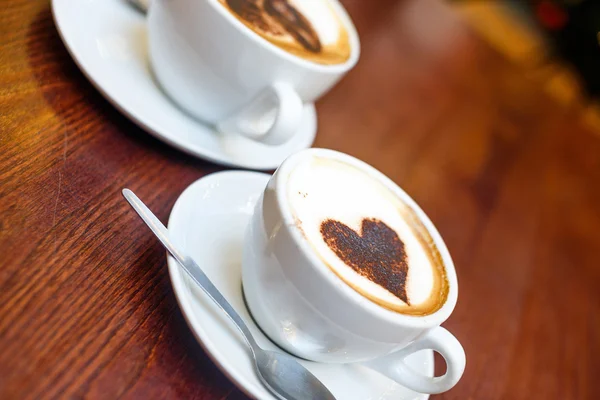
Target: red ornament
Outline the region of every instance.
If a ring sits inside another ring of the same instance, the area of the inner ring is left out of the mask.
[[[554,3],[550,1],[546,0],[539,1],[536,6],[536,14],[539,20],[544,27],[550,30],[558,30],[563,28],[567,23],[569,18],[567,14],[564,10]]]

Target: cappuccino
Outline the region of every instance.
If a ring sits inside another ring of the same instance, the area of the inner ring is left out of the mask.
[[[263,38],[282,49],[294,55],[310,61],[322,64],[340,64],[348,60],[351,52],[348,33],[341,20],[328,0],[219,0],[236,18],[253,31]]]
[[[448,282],[444,266],[433,240],[413,210],[375,176],[352,165],[337,160],[314,156],[305,159],[293,168],[287,184],[287,198],[297,226],[318,257],[344,282],[361,295],[386,309],[409,315],[429,315],[442,307],[448,296]]]

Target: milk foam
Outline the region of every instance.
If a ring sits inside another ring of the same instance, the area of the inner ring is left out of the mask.
[[[328,0],[289,0],[289,3],[302,13],[311,24],[316,33],[322,45],[333,45],[337,43],[343,28],[342,24]]]
[[[288,25],[270,13],[265,7],[269,5],[265,0],[218,0],[245,24],[262,37],[281,48],[300,57],[322,64],[332,64],[343,63],[349,58],[351,53],[348,33],[340,17],[329,0],[284,0],[282,4],[287,4],[297,13],[301,14],[310,26],[292,23]],[[299,30],[293,33],[295,29]],[[279,4],[278,8],[283,5]]]
[[[287,186],[287,193],[292,212],[300,229],[317,254],[339,277],[356,290],[377,303],[399,311],[416,308],[430,302],[437,288],[438,273],[429,254],[405,216],[409,211],[406,205],[381,183],[358,168],[339,161],[314,157],[301,162],[292,170]],[[393,229],[404,244],[407,256],[408,272],[406,283],[406,289],[409,305],[383,287],[362,276],[342,261],[326,243],[320,230],[321,224],[327,220],[338,220],[360,234],[362,221],[371,218],[380,220]]]

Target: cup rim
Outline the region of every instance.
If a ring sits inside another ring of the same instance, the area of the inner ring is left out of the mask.
[[[368,313],[395,325],[404,326],[408,325],[419,328],[429,328],[440,324],[448,318],[456,305],[458,293],[457,278],[454,264],[446,245],[436,228],[429,218],[413,199],[398,185],[381,172],[368,164],[352,156],[333,150],[318,148],[310,148],[296,153],[287,158],[276,171],[275,190],[276,198],[283,221],[295,243],[303,254],[309,261],[312,269],[333,288],[337,288],[345,300],[351,301],[354,306],[363,308]],[[344,282],[340,285],[341,279],[325,265],[312,248],[296,224],[287,199],[287,183],[292,170],[300,161],[313,156],[319,156],[347,163],[364,171],[384,185],[408,205],[417,216],[431,237],[441,257],[449,287],[447,298],[443,305],[434,313],[422,316],[405,314],[387,309],[371,301],[365,301],[363,296]]]
[[[256,44],[269,50],[278,56],[290,62],[306,68],[310,68],[319,72],[332,73],[342,73],[351,69],[358,61],[360,54],[360,43],[357,31],[349,15],[341,3],[337,0],[329,0],[330,3],[341,18],[345,28],[347,28],[350,40],[351,52],[350,57],[345,62],[337,64],[321,64],[301,58],[286,51],[265,39],[242,23],[239,19],[232,15],[219,0],[207,0],[216,11],[241,33]]]

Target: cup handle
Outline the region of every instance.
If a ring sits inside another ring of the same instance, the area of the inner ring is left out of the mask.
[[[429,330],[425,335],[401,350],[362,364],[383,374],[391,379],[412,390],[423,393],[436,394],[450,390],[459,380],[464,372],[466,360],[464,349],[457,339],[448,331],[440,326]],[[405,363],[404,359],[411,354],[424,349],[431,349],[442,355],[446,362],[447,370],[444,375],[437,377],[430,377],[417,373]]]
[[[259,142],[270,145],[280,145],[291,139],[297,130],[301,120],[303,108],[303,103],[296,91],[288,84],[279,82],[267,87],[246,105],[232,115],[217,123],[217,129],[221,132],[228,134],[239,134]]]

